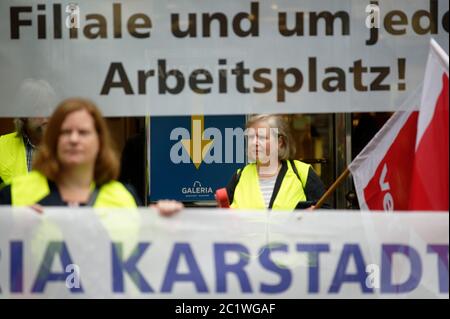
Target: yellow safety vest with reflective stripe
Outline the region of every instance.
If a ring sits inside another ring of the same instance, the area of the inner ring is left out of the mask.
[[[28,173],[27,165],[26,152],[24,143],[22,137],[17,135],[17,133],[11,133],[1,136],[0,137],[0,178],[6,183],[10,182],[12,178],[18,176],[23,175]]]
[[[277,210],[294,210],[299,202],[307,200],[304,190],[305,189],[310,165],[296,160],[295,163],[300,179],[297,176],[291,166],[291,161],[286,161],[287,166],[287,170],[273,204],[272,209]],[[240,173],[240,177],[235,189],[232,204],[230,205],[232,208],[247,209],[267,209],[260,189],[258,173],[256,164],[252,163],[243,168]]]
[[[11,182],[11,200],[12,206],[29,206],[37,203],[50,194],[50,190],[47,178],[44,175],[37,171],[33,171],[26,175],[14,178]],[[124,185],[116,181],[112,181],[101,186],[97,197],[94,203],[93,207],[100,208],[133,208],[137,206],[134,198]]]

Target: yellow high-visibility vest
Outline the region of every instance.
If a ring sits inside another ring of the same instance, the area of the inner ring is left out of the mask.
[[[14,178],[11,182],[11,200],[12,206],[29,206],[37,203],[50,194],[50,189],[47,178],[44,175],[37,171],[33,171],[28,174]],[[116,181],[111,181],[101,186],[99,190],[98,195],[92,207],[101,208],[134,208],[137,206],[134,198],[124,185]]]
[[[25,146],[22,137],[17,135],[17,133],[11,133],[1,136],[0,137],[0,177],[5,183],[9,183],[13,177],[23,175],[28,173],[26,154]]]
[[[287,170],[272,206],[273,210],[294,210],[299,202],[307,200],[304,189],[305,189],[310,165],[297,160],[296,161],[286,161]],[[240,177],[235,189],[232,203],[229,207],[243,209],[267,209],[264,202],[263,196],[260,189],[257,167],[255,163],[251,163],[246,166],[239,172]],[[299,176],[298,178],[292,167],[290,162],[293,162],[296,167]]]

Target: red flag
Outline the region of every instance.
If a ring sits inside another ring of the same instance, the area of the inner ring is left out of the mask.
[[[409,208],[412,210],[449,210],[449,106],[448,67],[449,59],[447,54],[432,40],[431,48],[426,69],[418,124],[416,144],[416,151],[413,169],[413,174],[410,197],[410,204]]]
[[[411,177],[412,166],[414,162],[414,157],[418,112],[412,111],[399,111],[395,113],[369,143],[353,161],[349,166],[351,172],[354,180],[358,198],[361,209],[370,210],[404,210],[408,209],[409,199],[409,188]],[[415,109],[413,103],[411,109]]]
[[[376,210],[449,210],[449,115],[448,82],[448,55],[432,40],[430,54],[428,59],[420,104],[420,112],[414,111],[419,103],[415,101],[417,96],[413,96],[414,102],[407,102],[410,111],[396,112],[349,166],[353,177],[361,209]]]

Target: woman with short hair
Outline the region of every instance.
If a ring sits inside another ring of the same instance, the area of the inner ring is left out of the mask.
[[[290,133],[288,124],[281,115],[254,115],[247,121],[248,156],[250,163],[235,173],[227,186],[228,197],[232,208],[249,209],[265,209],[290,210],[302,208],[312,208],[325,192],[323,183],[310,165],[294,159],[295,147]]]

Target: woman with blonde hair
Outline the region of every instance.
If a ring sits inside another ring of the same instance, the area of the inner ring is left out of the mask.
[[[58,106],[49,120],[41,145],[33,164],[34,170],[28,174],[16,178],[0,192],[0,203],[15,206],[31,206],[37,204],[44,206],[73,206],[114,207],[137,207],[137,201],[130,191],[122,184],[116,180],[119,173],[119,161],[112,147],[109,133],[106,123],[97,107],[91,101],[80,98],[72,98],[64,101]],[[163,213],[170,213],[181,209],[182,204],[174,201],[160,201],[155,206]]]
[[[281,115],[255,115],[250,118],[247,123],[248,158],[250,163],[235,173],[227,186],[227,193],[232,208],[249,209],[265,209],[290,210],[305,208],[311,208],[318,201],[325,191],[323,183],[310,165],[294,159],[295,150],[288,124]]]

